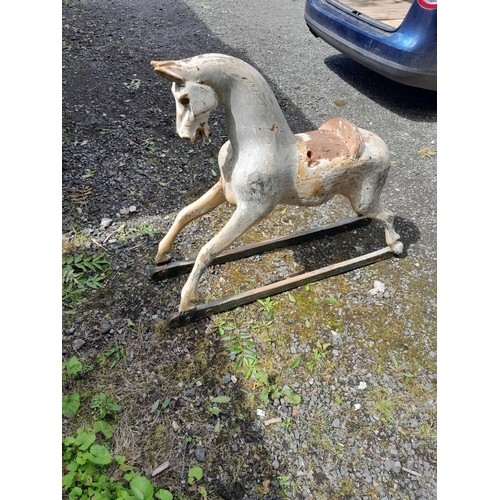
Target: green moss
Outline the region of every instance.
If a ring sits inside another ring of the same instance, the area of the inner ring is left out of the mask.
[[[300,334],[303,340],[313,340],[317,337],[316,332],[322,329],[343,331],[343,324],[336,314],[339,304],[328,301],[329,293],[326,287],[321,283],[314,283],[314,284],[303,286],[285,293],[286,300],[282,299],[276,302],[275,313],[277,319],[285,320],[292,315],[301,329]]]

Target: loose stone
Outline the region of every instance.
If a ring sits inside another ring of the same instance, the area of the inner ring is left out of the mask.
[[[73,348],[76,350],[80,349],[85,343],[86,342],[82,339],[75,339],[72,343]]]
[[[111,323],[107,321],[105,321],[101,323],[100,329],[100,333],[103,334],[109,333],[112,327]]]
[[[206,455],[204,447],[202,445],[198,444],[196,447],[195,452],[195,457],[198,461],[203,462],[205,461],[206,457]]]

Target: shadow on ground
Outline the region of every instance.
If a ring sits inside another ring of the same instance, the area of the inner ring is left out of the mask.
[[[437,122],[437,92],[408,86],[391,80],[367,68],[350,58],[342,54],[336,54],[325,59],[325,65],[334,73],[362,94],[371,99],[390,111],[415,121],[432,122]]]
[[[327,237],[306,244],[294,247],[294,259],[305,272],[328,266],[335,262],[342,262],[386,247],[385,233],[381,225],[373,220],[368,226]],[[409,248],[420,240],[420,231],[414,223],[400,217],[395,217],[395,230],[399,234],[404,245],[403,254],[397,258],[406,258]]]

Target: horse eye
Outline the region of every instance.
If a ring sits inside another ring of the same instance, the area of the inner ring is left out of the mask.
[[[190,102],[188,97],[182,97],[179,101],[182,105],[187,106],[189,103]]]

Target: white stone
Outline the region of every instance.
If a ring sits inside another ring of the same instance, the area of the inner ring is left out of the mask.
[[[112,219],[108,218],[103,218],[100,224],[102,228],[106,228],[110,226],[112,223]]]
[[[368,292],[372,295],[374,295],[378,293],[383,294],[385,291],[385,285],[379,281],[374,281],[374,287]]]

